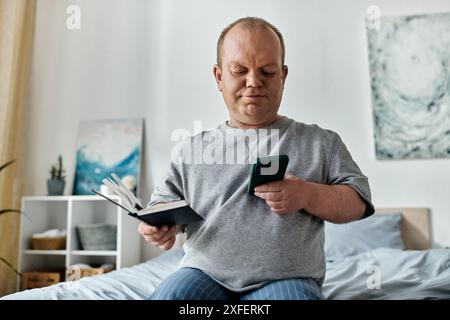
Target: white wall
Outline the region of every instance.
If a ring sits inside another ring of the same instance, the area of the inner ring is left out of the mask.
[[[353,0],[341,1],[253,0],[249,1],[173,0],[83,0],[75,1],[38,0],[38,12],[32,75],[31,99],[28,122],[27,195],[41,195],[46,193],[45,183],[51,163],[55,162],[58,153],[63,154],[68,170],[68,186],[65,193],[71,192],[73,177],[78,120],[91,118],[144,117],[146,121],[146,133],[144,179],[145,201],[154,185],[162,178],[173,144],[169,137],[175,128],[184,128],[193,131],[194,121],[202,120],[205,128],[213,127],[225,120],[227,113],[212,76],[212,66],[215,61],[215,44],[221,29],[236,18],[248,15],[260,16],[277,25],[284,35],[287,49],[286,62],[290,67],[281,112],[301,122],[314,123],[336,131],[340,134],[370,182],[375,206],[425,206],[432,209],[433,234],[436,246],[450,246],[450,201],[448,196],[450,171],[449,160],[377,161],[374,154],[373,128],[364,22],[366,8],[374,3],[380,7],[383,15],[396,15],[450,11],[450,2],[446,0],[377,1]],[[82,29],[71,32],[65,28],[66,9],[69,4],[80,4],[82,15]],[[159,251],[143,247],[143,258],[148,258]]]

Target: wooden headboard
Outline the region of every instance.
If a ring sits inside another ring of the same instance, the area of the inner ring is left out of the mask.
[[[430,224],[429,209],[427,208],[376,208],[376,214],[397,213],[402,213],[401,232],[406,249],[411,250],[424,250],[432,248],[431,247]]]

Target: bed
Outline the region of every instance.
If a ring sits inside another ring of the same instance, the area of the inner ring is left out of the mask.
[[[357,231],[350,229],[359,222],[340,226],[345,232],[340,234],[338,240],[326,237],[327,269],[325,280],[322,288],[325,298],[334,300],[355,299],[450,299],[450,249],[431,249],[429,209],[423,208],[385,208],[377,210],[373,221],[360,228],[363,239],[358,239]],[[28,290],[3,297],[3,299],[30,299],[34,300],[45,299],[145,299],[149,297],[162,280],[176,270],[179,262],[183,256],[183,248],[176,248],[141,264],[102,275],[83,278],[78,281],[60,283],[46,288]],[[334,234],[326,226],[326,236]],[[350,243],[346,238],[345,233],[353,238]],[[339,240],[345,247],[339,247]],[[371,239],[367,234],[374,234]],[[390,234],[383,234],[384,230]]]

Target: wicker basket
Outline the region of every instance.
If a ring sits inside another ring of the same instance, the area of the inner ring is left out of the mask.
[[[40,288],[52,285],[60,282],[61,276],[60,278],[60,273],[54,272],[22,272],[22,290],[37,288]]]
[[[33,249],[38,250],[58,250],[65,249],[66,247],[66,236],[61,236],[63,237],[50,237],[46,238],[42,237],[32,237],[32,245]]]
[[[112,271],[116,269],[112,268],[100,268],[102,267],[96,268],[76,268],[76,266],[69,266],[67,269],[67,279],[70,280],[77,280],[80,278],[98,275],[107,273]]]
[[[93,276],[102,274],[110,272],[115,269],[97,268],[89,268],[91,269],[84,268],[86,269],[81,269],[81,277]]]

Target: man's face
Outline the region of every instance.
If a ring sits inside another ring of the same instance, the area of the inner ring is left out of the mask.
[[[285,79],[287,75],[287,66],[282,66],[282,50],[280,42],[275,32],[267,28],[250,30],[238,25],[231,29],[226,36],[222,46],[221,67],[215,65],[214,72],[219,89],[222,93],[232,121],[237,122],[244,126],[255,127],[266,125],[275,119],[281,102]]]

